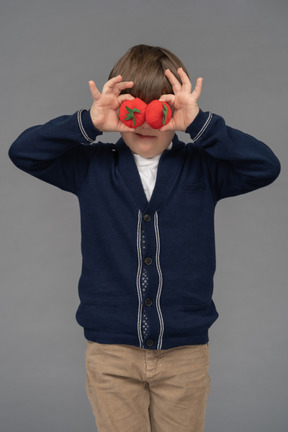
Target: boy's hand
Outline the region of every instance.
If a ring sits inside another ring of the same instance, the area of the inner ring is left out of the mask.
[[[201,94],[203,78],[198,78],[193,93],[192,90],[192,85],[187,75],[181,67],[177,71],[181,79],[182,83],[180,83],[173,73],[168,68],[165,72],[165,74],[172,86],[174,94],[161,96],[160,101],[168,102],[174,109],[173,115],[169,123],[161,128],[160,131],[166,131],[170,130],[185,131],[187,128],[193,121],[199,112],[199,108],[197,102]]]
[[[133,87],[134,83],[131,81],[122,82],[122,77],[119,75],[106,82],[102,89],[102,93],[100,93],[96,86],[94,81],[89,81],[89,86],[93,99],[93,103],[90,110],[90,115],[93,123],[96,128],[103,132],[111,131],[110,132],[128,132],[133,130],[123,124],[120,120],[117,111],[121,104],[125,100],[131,100],[135,98],[129,94],[120,95],[120,92],[125,89]]]

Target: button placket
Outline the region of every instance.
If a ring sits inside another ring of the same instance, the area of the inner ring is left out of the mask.
[[[155,245],[154,244],[154,225],[152,222],[152,217],[149,213],[145,213],[142,217],[143,223],[141,227],[141,237],[143,264],[141,278],[142,300],[143,304],[142,311],[142,319],[141,324],[144,346],[153,349],[155,343],[154,336],[155,329],[151,325],[156,317],[154,308],[155,304],[153,296],[155,279],[154,275],[155,271],[154,250]]]
[[[148,273],[146,268],[144,266],[142,270],[141,280],[142,298],[144,298],[148,289],[149,279]],[[142,314],[142,321],[141,323],[143,336],[144,340],[148,338],[149,332],[149,326],[148,317],[144,306]],[[142,243],[142,250],[143,254],[145,254],[146,248],[146,243],[145,234],[143,228],[142,229],[141,235]]]

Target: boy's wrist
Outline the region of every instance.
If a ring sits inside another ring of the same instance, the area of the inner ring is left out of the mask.
[[[190,134],[191,137],[193,141],[196,140],[199,135],[202,135],[202,130],[207,122],[208,118],[212,114],[208,112],[203,112],[200,108],[199,111],[197,115],[194,119],[186,129],[185,132]]]
[[[80,111],[80,117],[79,126],[82,134],[86,140],[87,141],[91,143],[94,142],[97,136],[103,133],[103,132],[96,128],[93,123],[91,118],[90,111],[91,110],[86,110],[84,109]]]

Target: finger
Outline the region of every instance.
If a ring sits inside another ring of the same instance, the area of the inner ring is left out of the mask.
[[[191,93],[192,89],[192,85],[190,80],[188,76],[183,69],[184,68],[179,68],[177,71],[181,79],[183,85],[182,89],[190,93]]]
[[[165,94],[161,96],[159,100],[165,102],[169,103],[172,106],[174,106],[175,99],[175,95],[167,94]]]
[[[124,95],[120,95],[118,98],[118,103],[120,104],[126,100],[131,100],[136,99],[130,94],[122,94]]]
[[[120,93],[123,89],[124,90],[128,88],[132,88],[134,86],[134,82],[132,81],[125,81],[123,82],[118,83],[113,87],[113,91],[116,93]]]
[[[105,92],[113,90],[114,86],[118,83],[122,81],[122,77],[123,76],[119,75],[115,77],[114,77],[109,80],[104,84],[102,92]]]
[[[165,76],[167,77],[171,84],[174,92],[175,93],[181,90],[181,85],[177,78],[175,76],[170,70],[171,69],[166,69],[165,72]]]
[[[194,90],[192,94],[195,96],[196,100],[198,100],[201,94],[202,90],[203,79],[204,78],[201,77],[197,78],[196,84]]]
[[[173,119],[174,118],[172,118],[169,123],[168,123],[164,126],[159,129],[160,132],[171,131],[171,130],[175,130],[175,123]]]
[[[89,86],[91,94],[93,98],[93,100],[98,100],[100,98],[101,94],[99,90],[98,90],[94,81],[90,80],[89,82]]]
[[[171,126],[169,125],[171,124],[168,124],[159,129],[160,132],[166,132],[170,131],[175,130],[175,128]]]

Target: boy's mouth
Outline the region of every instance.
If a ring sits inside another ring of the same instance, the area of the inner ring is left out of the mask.
[[[150,135],[146,135],[138,133],[136,133],[137,136],[144,139],[147,138],[152,139],[150,138],[155,138],[155,136]]]

